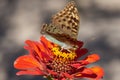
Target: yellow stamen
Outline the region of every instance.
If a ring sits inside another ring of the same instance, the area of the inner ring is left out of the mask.
[[[68,52],[64,51],[61,51],[59,47],[54,47],[53,49],[52,47],[52,52],[53,52],[55,56],[59,57],[63,57],[61,58],[66,60],[67,59],[73,60],[76,56],[75,51],[68,51],[70,52],[66,51]]]

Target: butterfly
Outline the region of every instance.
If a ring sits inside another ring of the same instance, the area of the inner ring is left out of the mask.
[[[64,48],[69,49],[74,47],[75,45],[76,47],[78,33],[79,27],[80,18],[79,15],[78,11],[75,5],[75,2],[73,1],[69,2],[64,8],[64,9],[59,12],[52,17],[52,22],[49,24],[43,24],[41,31],[41,34],[44,34],[47,39],[53,42],[58,44]]]

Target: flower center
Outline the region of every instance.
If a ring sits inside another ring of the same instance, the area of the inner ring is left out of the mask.
[[[66,59],[71,60],[73,60],[76,56],[76,55],[75,51],[67,50],[63,49],[62,51],[59,47],[56,47],[52,48],[52,51],[55,56],[55,57],[60,58],[62,58],[66,60]]]
[[[75,51],[62,50],[58,47],[53,47],[55,48],[51,48],[53,49],[51,50],[54,55],[54,57],[52,61],[51,60],[48,66],[48,67],[54,71],[59,73],[64,72],[70,73],[69,74],[73,72],[72,70],[73,70],[72,66],[70,66],[71,62],[73,62],[75,57],[76,57]]]

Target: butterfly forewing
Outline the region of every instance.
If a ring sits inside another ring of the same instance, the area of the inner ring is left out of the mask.
[[[78,24],[79,26],[79,23],[80,19],[79,14],[74,2],[72,1],[73,2],[69,2],[64,9],[59,12],[52,17],[52,23],[48,25],[46,24],[44,24],[42,29],[41,32],[45,34],[47,34],[57,39],[58,40],[67,44],[74,44],[77,40],[78,32],[79,28]]]
[[[68,3],[66,7],[62,10],[52,17],[52,24],[55,25],[60,28],[60,31],[61,29],[64,33],[65,34],[69,36],[71,37],[69,38],[77,39],[79,27],[78,24],[79,26],[80,17],[79,19],[79,14],[74,2],[73,1],[69,3]]]

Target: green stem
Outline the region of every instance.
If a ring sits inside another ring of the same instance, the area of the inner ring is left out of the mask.
[[[49,80],[53,80],[51,76],[48,76],[47,79]]]

